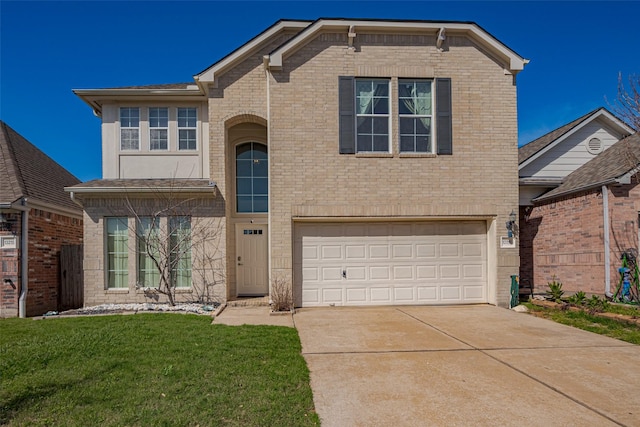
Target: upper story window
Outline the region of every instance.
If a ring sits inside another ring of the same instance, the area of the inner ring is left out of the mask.
[[[178,150],[196,150],[197,148],[196,130],[197,120],[197,112],[196,108],[177,108],[178,134]]]
[[[432,101],[432,80],[410,80],[400,79],[398,85],[398,104],[400,135],[400,152],[429,153],[433,153],[433,147],[431,143]]]
[[[340,76],[338,80],[339,138],[339,154],[372,153],[392,153],[399,148],[400,153],[411,153],[449,155],[453,155],[452,112],[452,82],[450,78],[419,79],[392,79],[398,86],[397,98],[393,98],[393,105],[398,105],[398,110],[393,112],[398,116],[399,132],[393,134],[400,137],[399,144],[390,145],[390,94],[389,87],[391,79],[366,79],[349,76]]]
[[[161,108],[156,107],[152,108],[149,108],[149,150],[168,150],[168,120],[169,122],[168,108],[164,107]]]
[[[264,213],[268,212],[268,166],[267,149],[266,145],[255,142],[241,144],[236,147],[236,209],[238,213]]]
[[[356,79],[355,89],[356,88],[355,98],[357,130],[356,143],[357,152],[389,152],[389,81],[380,79]]]
[[[139,143],[140,137],[139,133],[140,117],[140,112],[138,107],[122,107],[120,110],[120,146],[121,150],[139,150]]]

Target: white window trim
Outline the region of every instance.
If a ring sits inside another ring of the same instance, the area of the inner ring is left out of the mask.
[[[108,216],[103,218],[103,250],[104,282],[104,287],[105,291],[109,291],[124,292],[129,290],[130,270],[130,265],[131,255],[129,245],[130,236],[129,223],[129,218],[124,216]],[[108,224],[109,219],[121,219],[127,226],[127,266],[128,264],[127,273],[127,286],[123,287],[109,287],[109,274],[111,270],[109,263],[108,241],[109,237]]]
[[[119,137],[119,150],[122,151],[128,152],[141,151],[141,124],[142,120],[141,113],[141,108],[138,106],[129,107],[131,106],[120,106],[118,110]],[[134,130],[138,130],[137,149],[129,148],[123,148],[122,130],[125,129]],[[138,109],[138,127],[126,126],[122,125],[122,109]]]
[[[197,107],[176,107],[175,110],[176,136],[176,151],[181,152],[179,151],[193,152],[198,151],[199,143],[198,131],[199,119],[199,111]],[[195,119],[196,121],[195,126],[191,127],[192,126],[180,127],[179,124],[179,109],[191,109],[195,110]],[[195,148],[191,149],[192,148],[180,148],[180,130],[195,130]]]
[[[388,90],[387,103],[388,101],[388,113],[386,114],[388,122],[387,145],[387,151],[362,151],[358,150],[358,117],[366,117],[379,118],[386,115],[380,114],[359,114],[357,104],[357,93],[353,93],[354,99],[354,106],[355,112],[354,117],[355,121],[354,125],[355,133],[355,154],[374,155],[388,153],[392,153],[392,143],[391,136],[393,131],[392,126],[392,115],[393,117],[392,105],[391,78],[378,78],[356,77],[354,83],[354,88],[357,88],[357,81],[383,81],[387,82]]]
[[[150,152],[169,151],[170,147],[170,137],[169,126],[171,121],[170,118],[170,107],[158,107],[154,106],[152,107],[147,107],[148,119],[147,117],[148,127],[148,148]],[[151,111],[152,109],[166,110],[167,114],[167,126],[151,126]],[[166,148],[153,148],[152,145],[152,135],[151,137],[152,130],[164,130],[166,133]]]
[[[396,97],[398,108],[398,153],[411,155],[432,154],[436,154],[435,127],[435,104],[436,100],[434,84],[434,79],[424,78],[398,78],[398,88]],[[403,114],[400,113],[399,103],[401,98],[399,88],[402,81],[423,82],[430,82],[431,88],[431,115]],[[430,118],[430,130],[429,139],[431,150],[423,152],[421,151],[402,151],[401,138],[401,132],[400,119],[403,118]]]

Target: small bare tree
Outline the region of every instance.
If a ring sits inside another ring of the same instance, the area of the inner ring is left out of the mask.
[[[616,99],[612,107],[614,113],[630,126],[636,130],[640,130],[640,74],[632,74],[628,76],[628,86],[626,85],[621,73],[618,75],[618,91]]]
[[[129,217],[134,217],[134,224],[130,226],[130,231],[135,237],[135,250],[138,266],[138,276],[136,280],[136,288],[144,290],[146,296],[164,295],[172,306],[176,304],[176,292],[182,288],[190,292],[189,301],[211,304],[218,301],[221,296],[216,294],[217,286],[225,280],[224,257],[220,249],[220,243],[223,238],[222,220],[215,215],[215,206],[212,206],[211,197],[189,196],[179,188],[179,181],[173,180],[169,189],[154,190],[144,197],[128,193],[123,207]]]

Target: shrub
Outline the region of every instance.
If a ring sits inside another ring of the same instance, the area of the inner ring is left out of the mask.
[[[572,304],[573,304],[577,306],[581,306],[585,304],[586,300],[586,295],[584,291],[578,291],[578,292],[568,298],[568,301]]]
[[[558,303],[562,301],[562,296],[564,295],[564,291],[562,289],[562,283],[556,279],[555,275],[552,281],[548,283],[549,289],[546,293],[546,298],[552,301],[559,302]]]

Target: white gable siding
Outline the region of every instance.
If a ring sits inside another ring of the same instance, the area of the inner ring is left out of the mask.
[[[524,168],[520,170],[520,177],[552,178],[556,177],[563,178],[596,156],[587,150],[587,144],[591,138],[599,138],[602,142],[605,150],[619,140],[623,136],[608,128],[599,120],[594,120],[586,125],[535,160]]]

